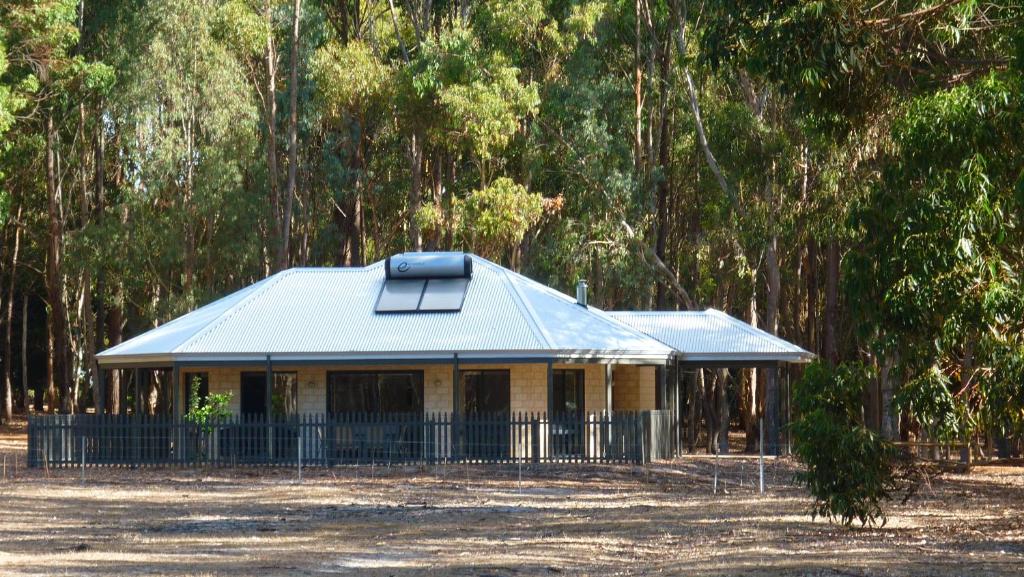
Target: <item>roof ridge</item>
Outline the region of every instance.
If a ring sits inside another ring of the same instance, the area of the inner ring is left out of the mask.
[[[499,274],[502,282],[509,291],[517,307],[523,315],[529,327],[538,341],[549,349],[555,348],[553,340],[550,334],[538,320],[536,312],[523,295],[516,284],[508,275],[512,271],[476,255],[472,255],[472,257]]]
[[[253,301],[255,296],[265,293],[266,289],[280,281],[281,279],[294,273],[302,269],[291,268],[279,272],[259,281],[250,287],[254,289],[237,302],[215,317],[201,329],[197,331],[174,348],[172,352],[178,352],[184,349],[188,345],[206,335],[218,326],[222,324],[236,312]]]
[[[484,262],[505,272],[506,276],[515,275],[516,280],[522,280],[541,291],[572,305],[578,305],[574,298],[556,289],[510,269],[498,265],[478,256]],[[657,339],[623,322],[616,319],[601,309],[587,305],[583,310],[608,325],[617,329],[624,329],[636,336],[645,339],[651,339],[660,343]]]

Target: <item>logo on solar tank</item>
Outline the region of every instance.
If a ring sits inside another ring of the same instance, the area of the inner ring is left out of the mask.
[[[406,261],[402,261],[404,262],[399,263],[397,269],[400,272],[407,272],[409,269],[409,263]]]

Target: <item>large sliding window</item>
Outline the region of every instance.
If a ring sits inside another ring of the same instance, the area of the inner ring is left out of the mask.
[[[507,413],[510,409],[510,370],[468,370],[461,372],[464,395],[464,413],[468,415],[502,413]]]
[[[571,415],[583,413],[584,408],[584,371],[579,369],[555,369],[552,374],[553,386],[552,411],[557,415]]]
[[[367,413],[419,413],[423,411],[423,373],[419,371],[380,371],[370,372],[341,371],[327,373],[327,409],[330,414],[354,412]]]

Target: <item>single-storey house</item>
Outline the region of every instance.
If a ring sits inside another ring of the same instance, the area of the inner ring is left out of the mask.
[[[181,422],[193,384],[202,394],[226,393],[238,426],[270,427],[272,423],[295,423],[306,431],[297,433],[309,459],[351,456],[354,442],[363,443],[360,455],[381,454],[381,444],[365,449],[374,433],[338,432],[339,423],[413,423],[383,435],[390,455],[401,443],[406,457],[486,460],[601,459],[636,453],[661,457],[674,450],[668,431],[677,425],[679,393],[672,376],[680,362],[802,362],[810,353],[720,313],[608,313],[586,304],[586,284],[581,282],[574,298],[478,256],[461,253],[406,253],[360,268],[293,268],[276,274],[96,355],[100,372],[129,369],[137,388],[155,370],[167,375],[164,410],[171,422]],[[273,461],[274,444],[269,437],[293,435],[275,424],[277,433],[258,433],[259,457]],[[295,444],[277,450],[295,458]]]

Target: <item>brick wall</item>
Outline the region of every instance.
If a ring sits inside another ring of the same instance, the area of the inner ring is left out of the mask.
[[[300,413],[326,413],[326,376],[329,371],[365,371],[414,370],[424,372],[424,411],[429,412],[451,412],[453,399],[452,378],[452,366],[447,364],[415,365],[369,365],[365,366],[343,365],[298,365],[274,364],[275,372],[295,372],[297,376],[298,394],[298,409]],[[460,364],[461,370],[483,370],[506,369],[510,371],[512,411],[547,412],[547,363],[518,363],[507,365]],[[614,408],[654,408],[654,368],[620,365],[615,367]],[[240,412],[240,381],[242,372],[264,372],[264,364],[240,367],[189,367],[187,373],[208,373],[210,393],[231,393],[229,408],[234,413]],[[580,369],[585,370],[584,405],[585,411],[601,411],[606,410],[605,365],[592,363],[588,364],[556,364],[553,368]],[[641,387],[640,381],[648,384]]]
[[[616,365],[613,371],[613,410],[655,410],[656,394],[656,367],[651,365]]]

